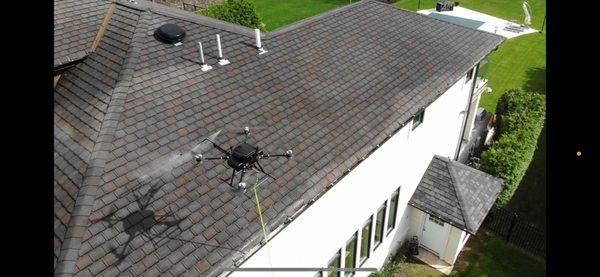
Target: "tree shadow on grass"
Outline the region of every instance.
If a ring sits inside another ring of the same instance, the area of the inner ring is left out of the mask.
[[[546,69],[544,66],[543,68],[537,67],[533,67],[526,70],[526,80],[527,80],[523,86],[523,91],[534,92],[544,94],[546,93]]]
[[[522,180],[509,203],[508,208],[518,213],[520,217],[545,231],[546,227],[546,141],[546,126],[543,127],[533,158]]]

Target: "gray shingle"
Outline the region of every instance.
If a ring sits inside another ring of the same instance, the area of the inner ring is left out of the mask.
[[[371,1],[359,2],[265,35],[263,42],[269,53],[257,56],[252,30],[139,0],[137,5],[119,1],[96,52],[64,74],[56,89],[55,120],[56,170],[57,195],[64,204],[55,208],[56,242],[67,225],[62,227],[58,217],[67,214],[81,184],[91,155],[96,158],[95,172],[99,173],[97,194],[80,198],[92,209],[90,217],[98,217],[87,228],[92,235],[81,242],[94,257],[92,264],[81,263],[80,276],[90,271],[113,276],[125,272],[135,275],[159,273],[218,275],[223,267],[231,265],[232,257],[253,248],[261,239],[255,204],[250,195],[229,189],[219,178],[229,178],[230,171],[221,163],[185,164],[163,176],[162,186],[143,208],[135,200],[142,195],[135,171],[164,155],[187,150],[201,138],[223,127],[251,125],[270,126],[252,136],[269,152],[291,148],[298,155],[288,162],[274,160],[262,165],[278,179],[262,184],[259,193],[268,230],[275,229],[300,206],[324,191],[326,185],[339,179],[364,156],[411,118],[420,108],[429,104],[502,41],[501,37],[454,25]],[[154,29],[166,22],[179,24],[188,33],[182,45],[176,47],[159,42],[152,35]],[[102,263],[113,258],[115,245],[126,244],[132,230],[142,230],[146,235],[136,232],[122,262]],[[202,73],[198,64],[189,60],[197,58],[196,41],[203,41],[208,64],[215,65],[212,71]],[[216,33],[221,34],[224,55],[233,63],[224,67],[217,66],[215,38]],[[220,144],[233,145],[241,138],[225,134],[217,138]],[[159,225],[160,220],[184,219],[183,224]],[[131,225],[123,223],[142,211],[148,212]],[[148,256],[165,257],[161,262],[143,263]],[[453,178],[447,171],[438,172],[441,181]],[[94,147],[98,141],[103,146],[104,156]],[[86,15],[92,11],[73,9],[76,13]],[[155,222],[161,227],[146,229]],[[459,172],[458,178],[472,178]],[[59,23],[66,20],[56,16]]]
[[[430,163],[409,203],[417,208],[442,219],[454,226],[475,234],[493,205],[502,189],[504,181],[493,176],[455,161],[435,155]]]

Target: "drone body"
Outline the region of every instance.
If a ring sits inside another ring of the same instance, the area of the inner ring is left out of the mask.
[[[241,174],[237,188],[242,189],[246,189],[247,185],[243,180],[246,171],[254,169],[268,175],[264,170],[259,161],[266,158],[281,157],[291,158],[293,154],[292,150],[288,150],[283,154],[266,154],[258,147],[246,142],[247,138],[250,133],[249,127],[244,127],[245,140],[228,151],[222,148],[209,138],[202,141],[208,141],[212,143],[214,147],[224,154],[224,156],[216,157],[205,157],[200,153],[194,155],[197,162],[201,162],[207,160],[227,160],[227,165],[233,169],[233,170],[229,185],[233,187],[233,182],[237,172],[241,172]]]

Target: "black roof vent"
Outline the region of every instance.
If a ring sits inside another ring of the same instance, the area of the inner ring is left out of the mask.
[[[167,43],[172,43],[170,44],[181,42],[185,36],[186,34],[184,30],[178,26],[177,25],[168,23],[161,26],[157,29],[155,30],[154,35],[157,39]]]

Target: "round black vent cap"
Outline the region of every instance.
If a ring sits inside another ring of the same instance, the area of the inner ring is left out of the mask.
[[[167,43],[174,43],[181,42],[185,36],[186,34],[184,30],[178,26],[177,25],[168,23],[161,26],[157,29],[155,30],[154,34],[157,39]]]

